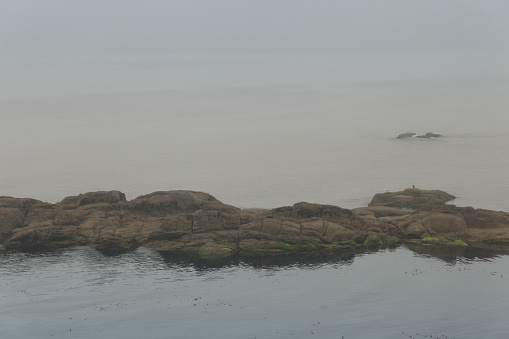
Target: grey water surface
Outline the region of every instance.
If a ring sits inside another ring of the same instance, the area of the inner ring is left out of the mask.
[[[425,189],[442,189],[458,197],[457,204],[508,211],[509,163],[509,51],[473,51],[355,52],[319,54],[270,54],[15,58],[2,58],[0,64],[0,148],[0,191],[3,196],[28,197],[56,203],[67,196],[91,191],[116,189],[126,193],[128,200],[157,190],[188,189],[208,192],[224,202],[240,207],[272,208],[304,201],[339,205],[348,208],[365,206],[374,194],[386,190],[395,191],[414,186]],[[445,136],[437,139],[395,140],[396,135],[409,131],[422,134],[430,131]]]
[[[405,247],[319,263],[300,262],[284,265],[241,263],[215,268],[180,264],[167,260],[157,252],[143,248],[117,257],[106,257],[91,249],[82,247],[45,255],[5,254],[0,256],[0,324],[3,338],[346,338],[507,338],[509,331],[507,316],[509,309],[509,256],[501,256],[439,259],[430,255],[414,253]]]

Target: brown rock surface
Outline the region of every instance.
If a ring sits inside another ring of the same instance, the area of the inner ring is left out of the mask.
[[[93,192],[65,198],[59,203],[51,204],[32,199],[0,197],[0,242],[5,250],[38,251],[80,245],[88,246],[107,252],[121,252],[140,246],[144,246],[175,253],[184,253],[205,258],[258,255],[319,251],[333,251],[367,244],[384,245],[393,243],[399,239],[404,241],[425,238],[441,238],[509,244],[509,213],[446,205],[454,196],[439,190],[422,190],[413,188],[402,191],[376,194],[368,207],[363,207],[350,210],[335,206],[302,202],[270,210],[256,209],[240,209],[223,203],[206,193],[190,191],[161,191],[141,196],[127,202],[125,195],[119,191]]]
[[[375,194],[368,206],[371,207],[377,206],[392,207],[403,209],[429,209],[443,206],[447,202],[456,198],[452,195],[439,190],[423,190],[415,188],[408,188],[403,191],[397,192],[388,192]]]

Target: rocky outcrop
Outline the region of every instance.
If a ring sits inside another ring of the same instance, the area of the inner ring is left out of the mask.
[[[356,215],[373,219],[377,222],[387,222],[396,226],[399,232],[396,236],[402,239],[426,239],[431,243],[450,243],[456,240],[462,240],[464,244],[480,241],[492,243],[509,244],[509,213],[500,211],[494,211],[469,207],[459,207],[445,203],[456,198],[445,192],[437,190],[423,190],[411,188],[400,192],[388,192],[375,195],[367,208],[359,208],[353,210]]]
[[[431,132],[427,132],[426,134],[422,135],[417,135],[416,133],[410,132],[405,132],[407,133],[403,133],[397,136],[397,139],[403,139],[415,137],[418,138],[437,138],[442,136],[440,134],[436,134]]]
[[[439,190],[423,190],[414,188],[410,188],[400,192],[388,192],[375,194],[368,206],[371,207],[379,206],[388,207],[394,207],[402,209],[430,209],[443,206],[447,202],[455,199],[455,196]]]
[[[429,132],[424,135],[419,135],[415,137],[420,138],[437,138],[442,136],[440,134],[436,134],[431,132]]]
[[[416,133],[410,132],[405,132],[407,133],[403,133],[397,136],[397,139],[401,139],[410,138],[416,136]]]
[[[148,247],[174,254],[184,254],[205,259],[226,258],[236,256],[248,257],[292,253],[332,252],[362,247],[375,248],[389,246],[399,242],[426,243],[438,245],[473,246],[477,243],[509,244],[509,213],[445,204],[455,197],[440,190],[423,190],[412,188],[399,192],[389,192],[376,194],[368,206],[350,210],[335,206],[302,202],[270,210],[260,209],[241,209],[222,203],[209,194],[192,191],[162,191],[149,194],[127,201],[124,194],[118,191],[93,192],[65,198],[59,203],[51,204],[36,200],[0,197],[0,242],[5,250],[32,251],[42,251],[73,246],[89,246],[105,252],[114,253],[122,252],[141,246]]]

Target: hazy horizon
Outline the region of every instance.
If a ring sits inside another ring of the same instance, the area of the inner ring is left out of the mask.
[[[205,191],[228,203],[243,207],[275,207],[305,200],[351,207],[363,206],[376,192],[412,187],[444,189],[463,198],[459,203],[506,210],[507,172],[509,57],[509,1],[432,0],[428,1],[224,1],[107,1],[19,0],[0,2],[0,152],[0,195],[25,196],[53,202],[87,191],[116,189],[125,192],[130,199],[156,190],[189,189]],[[428,143],[396,143],[392,138],[406,131],[444,133],[444,139]]]
[[[221,0],[213,1],[198,0],[182,1],[130,1],[110,0],[104,1],[22,0],[10,1],[0,1],[0,56],[26,56],[176,54],[289,53],[361,51],[384,51],[509,49],[509,2],[501,0],[479,1],[470,0],[420,1],[391,0],[387,1],[342,1],[322,0],[313,2],[304,0],[248,1]]]

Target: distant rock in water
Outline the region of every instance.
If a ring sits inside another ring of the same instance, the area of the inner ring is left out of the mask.
[[[399,135],[398,135],[397,139],[401,139],[413,137],[417,134],[416,133],[408,132],[404,133],[403,133]]]
[[[440,134],[436,134],[431,132],[429,132],[424,135],[418,135],[417,138],[434,138],[441,137],[441,135]]]
[[[397,139],[402,139],[415,137],[418,138],[436,138],[441,137],[441,135],[430,132],[427,133],[423,135],[418,135],[415,133],[411,132],[407,132],[399,135],[398,135]]]

